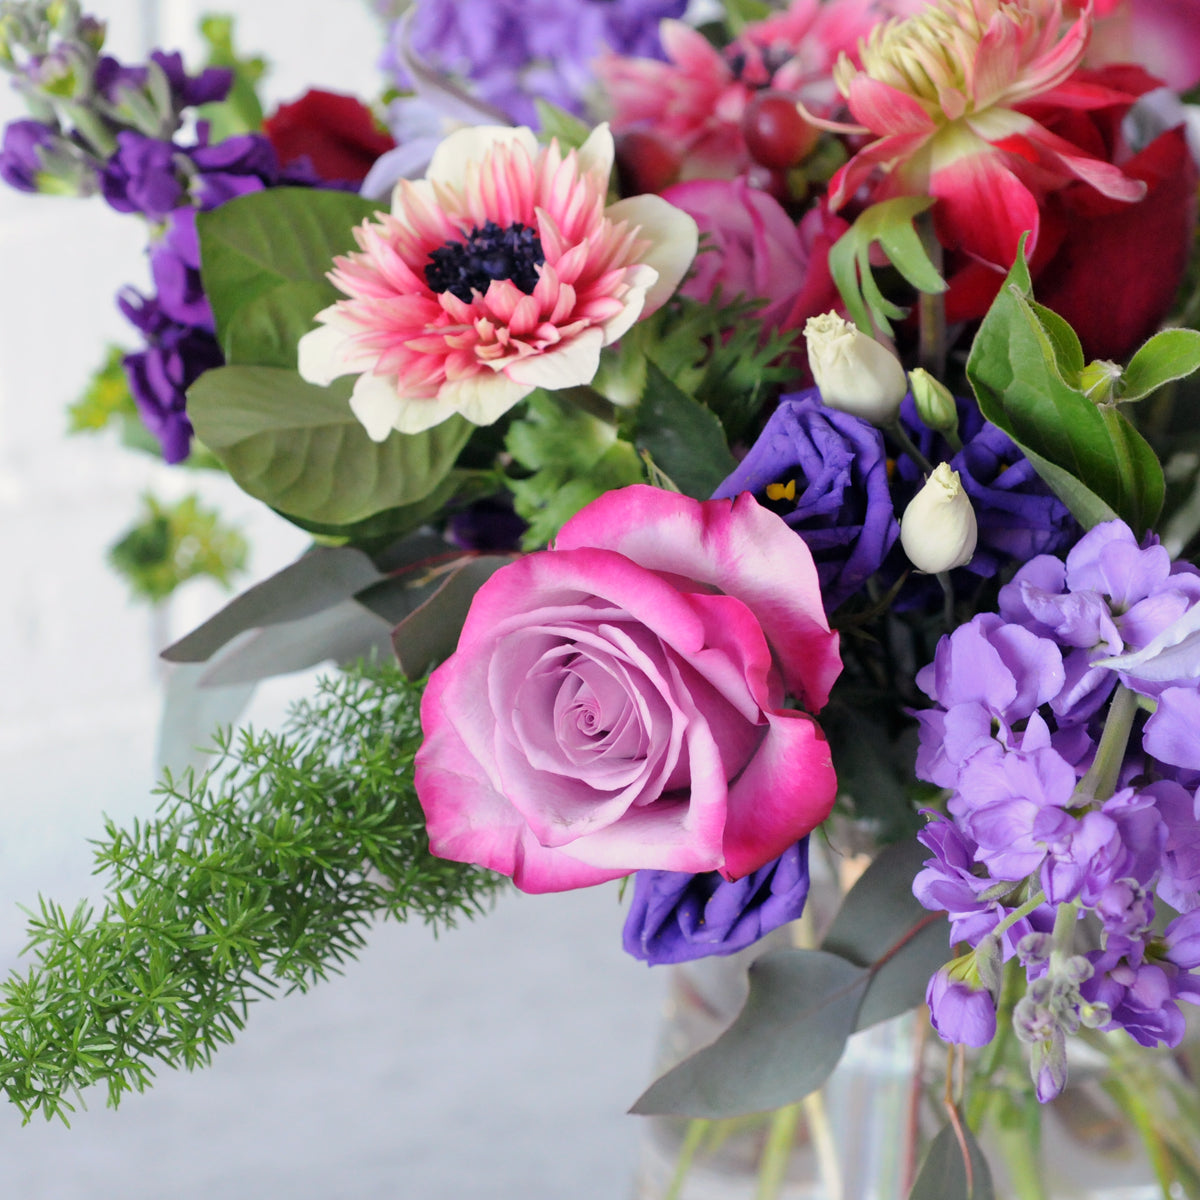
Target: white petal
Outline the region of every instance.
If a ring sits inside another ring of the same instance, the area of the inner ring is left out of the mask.
[[[600,326],[604,335],[604,345],[608,345],[618,340],[642,315],[648,289],[653,286],[658,277],[656,271],[644,265],[640,265],[627,272],[626,281],[630,287],[624,298],[624,307],[622,312],[611,318]]]
[[[403,402],[396,392],[396,378],[363,374],[355,384],[350,400],[351,411],[364,427],[369,437],[376,442],[383,442],[395,427],[395,423],[403,408]]]
[[[523,145],[532,159],[536,158],[539,149],[535,135],[528,127],[474,126],[457,130],[445,138],[433,153],[425,179],[460,189],[465,183],[468,163],[482,161],[491,149],[500,145]]]
[[[302,378],[311,383],[327,386],[339,376],[368,370],[373,364],[375,355],[355,350],[353,342],[346,328],[337,318],[336,305],[317,314],[317,319],[326,323],[302,336],[297,343],[298,370]]]
[[[504,370],[509,378],[526,386],[527,390],[537,387],[554,390],[591,383],[599,367],[600,351],[605,342],[604,333],[600,327],[592,327],[562,343],[553,350],[529,356],[510,365]]]
[[[606,216],[613,221],[626,221],[641,228],[641,235],[653,243],[642,260],[658,272],[658,279],[647,291],[644,311],[647,316],[660,307],[675,291],[694,259],[698,245],[698,226],[691,216],[653,193],[623,199],[606,208]]]
[[[585,174],[594,173],[600,177],[606,187],[610,176],[615,155],[614,142],[608,123],[601,123],[591,133],[577,152],[581,172]]]
[[[485,371],[467,378],[443,384],[438,395],[438,402],[452,412],[457,412],[476,425],[490,425],[533,390],[535,384],[516,381],[503,372]]]

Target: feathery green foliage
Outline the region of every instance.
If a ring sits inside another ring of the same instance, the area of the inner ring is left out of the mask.
[[[354,955],[373,919],[419,917],[439,928],[480,912],[504,881],[493,873],[431,856],[412,778],[412,760],[421,740],[418,712],[422,687],[405,679],[394,664],[370,664],[320,682],[316,699],[294,706],[282,733],[218,734],[214,764],[204,775],[165,780],[158,790],[164,801],[154,819],[121,830],[111,820],[96,847],[97,872],[108,875],[107,898],[99,915],[82,903],[72,912],[43,898],[28,928],[35,965],[0,984],[0,1087],[28,1119],[37,1112],[66,1120],[79,1090],[103,1082],[113,1107],[125,1092],[150,1086],[156,1065],[200,1067],[244,1025],[250,1004],[283,988],[305,990]]]

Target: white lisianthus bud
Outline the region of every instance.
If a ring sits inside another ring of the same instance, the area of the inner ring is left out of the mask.
[[[915,368],[908,375],[915,405],[920,419],[931,430],[942,432],[956,432],[958,423],[957,408],[953,395],[947,387],[922,368]]]
[[[823,401],[829,407],[853,414],[878,425],[888,425],[894,421],[907,390],[907,380],[903,366],[892,352],[832,311],[807,320],[804,331],[807,344],[809,365]]]
[[[901,521],[900,539],[905,553],[917,569],[934,575],[968,564],[974,553],[977,540],[977,521],[969,498],[962,487],[958,473],[943,462],[936,467],[924,486],[907,506]]]

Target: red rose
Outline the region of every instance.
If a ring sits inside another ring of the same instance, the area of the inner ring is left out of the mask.
[[[392,137],[379,129],[370,110],[354,97],[325,91],[310,89],[294,103],[280,105],[274,115],[264,120],[264,130],[282,164],[287,165],[306,158],[321,180],[360,184],[377,158],[397,145]]]

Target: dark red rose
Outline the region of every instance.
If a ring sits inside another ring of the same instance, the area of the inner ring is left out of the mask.
[[[1093,110],[1029,111],[1051,131],[1091,154],[1120,166],[1125,174],[1148,184],[1144,199],[1131,203],[1112,200],[1080,181],[1051,193],[1042,200],[1040,238],[1030,266],[1035,298],[1067,319],[1078,333],[1086,356],[1122,360],[1153,333],[1168,312],[1183,277],[1197,215],[1197,167],[1190,154],[1182,127],[1165,131],[1135,154],[1125,142],[1121,126],[1135,98],[1159,85],[1139,67],[1125,65],[1078,73],[1078,79],[1125,92],[1130,102]],[[962,262],[950,272],[951,291],[947,294],[947,317],[951,322],[981,317],[998,291],[1003,275],[978,262]]]
[[[281,105],[273,115],[264,121],[264,131],[284,166],[306,159],[321,180],[360,184],[377,158],[397,145],[392,137],[379,129],[370,110],[354,97],[320,90],[309,90],[295,102]]]

